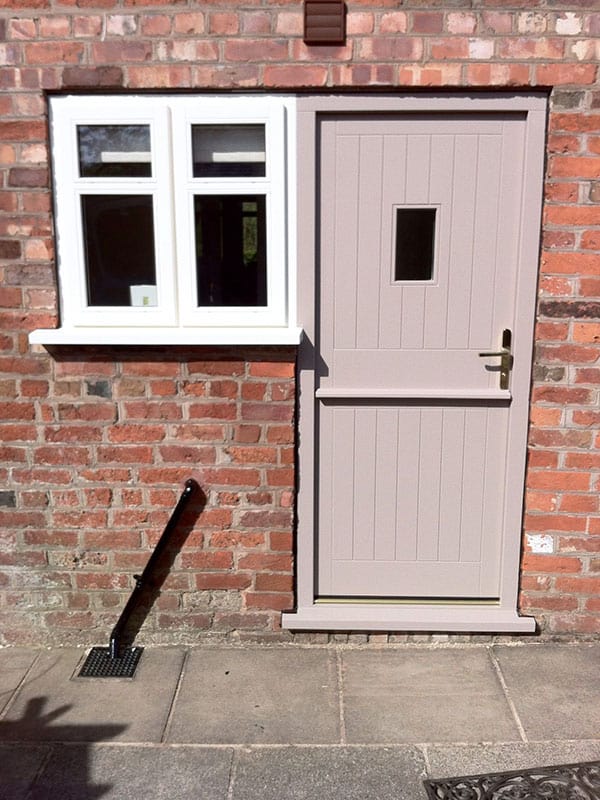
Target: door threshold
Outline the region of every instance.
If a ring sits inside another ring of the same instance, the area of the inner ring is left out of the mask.
[[[315,599],[315,605],[376,605],[380,606],[393,605],[403,605],[407,606],[424,605],[441,605],[445,606],[466,605],[470,606],[473,605],[499,606],[499,598],[438,598],[416,597],[397,598],[377,597],[335,597],[323,596]]]
[[[472,633],[536,633],[536,622],[534,618],[520,616],[516,609],[503,608],[496,603],[402,603],[324,602],[298,608],[296,612],[287,612],[282,614],[282,628],[291,630],[334,631],[436,632]]]

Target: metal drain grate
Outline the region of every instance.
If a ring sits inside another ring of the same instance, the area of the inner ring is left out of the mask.
[[[110,651],[108,647],[94,647],[89,653],[83,666],[79,673],[79,677],[121,677],[128,678],[133,677],[138,663],[143,650],[141,647],[129,648],[123,651],[122,655],[116,658],[110,658]]]
[[[509,798],[528,800],[600,800],[600,761],[560,766],[552,766],[520,771],[515,771],[437,780],[425,780],[424,784],[430,800],[458,800],[462,797],[466,800],[509,800]]]

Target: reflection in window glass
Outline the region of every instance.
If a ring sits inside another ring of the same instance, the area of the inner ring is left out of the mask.
[[[193,161],[193,177],[265,177],[265,125],[220,125],[192,125]]]
[[[82,209],[83,237],[85,245],[85,254],[88,300],[89,306],[157,306],[153,211],[153,198],[149,195],[85,195],[81,197]]]
[[[194,198],[197,274],[198,306],[248,306],[252,307],[267,306],[266,248],[266,198],[262,195],[198,195]]]
[[[436,210],[431,208],[398,208],[396,212],[396,232],[395,265],[394,280],[399,281],[422,281],[431,280],[433,276],[434,256],[434,242]]]
[[[80,125],[77,127],[79,154],[80,177],[151,177],[150,125]]]

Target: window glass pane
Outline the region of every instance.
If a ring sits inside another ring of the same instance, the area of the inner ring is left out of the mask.
[[[157,306],[153,211],[153,198],[149,195],[82,195],[81,201],[88,298],[89,306]]]
[[[194,199],[197,271],[198,306],[267,306],[266,249],[266,199],[264,195],[197,195]]]
[[[80,177],[151,177],[150,125],[78,125],[77,129],[78,135]]]
[[[193,177],[265,177],[265,125],[192,125],[193,158]]]
[[[396,230],[395,269],[394,280],[399,281],[422,281],[431,280],[433,276],[434,256],[434,242],[436,209],[428,208],[404,208],[396,210]]]

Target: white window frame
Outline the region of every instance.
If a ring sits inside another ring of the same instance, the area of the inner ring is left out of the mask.
[[[297,344],[302,334],[295,321],[295,291],[294,246],[295,170],[293,159],[295,135],[295,98],[286,96],[163,95],[149,96],[67,96],[51,97],[50,110],[61,328],[31,332],[30,341],[43,344],[175,344],[186,343],[261,344]],[[198,307],[196,286],[194,194],[264,194],[266,198],[267,305],[259,307]],[[86,271],[81,206],[81,195],[149,194],[154,198],[154,228],[158,305],[154,307],[90,306],[87,300]],[[264,124],[265,132],[266,176],[247,178],[193,178],[192,147],[192,124]],[[128,178],[80,177],[77,126],[84,125],[144,125],[150,125],[152,177]]]

